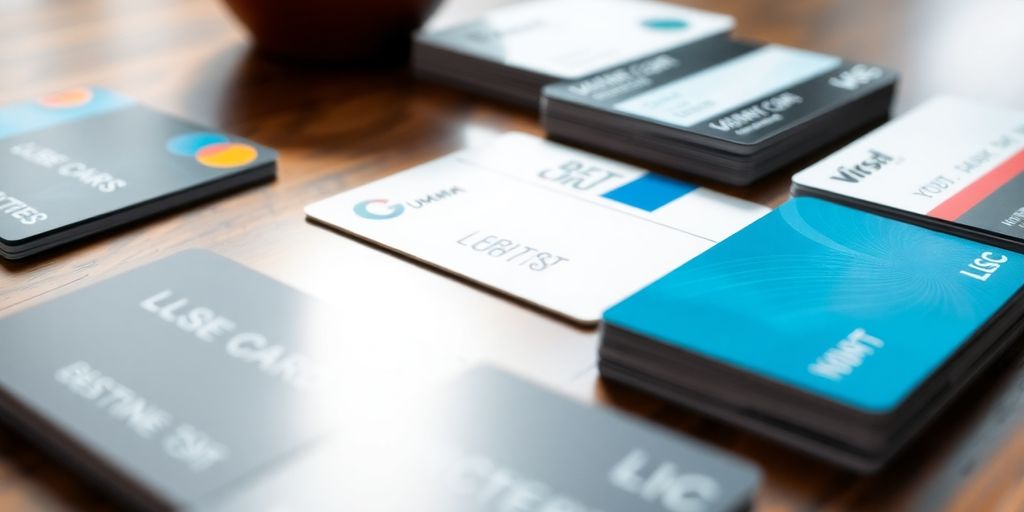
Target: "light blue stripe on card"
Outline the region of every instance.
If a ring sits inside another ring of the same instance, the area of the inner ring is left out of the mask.
[[[22,133],[41,129],[79,119],[115,110],[133,104],[133,100],[105,89],[90,86],[91,98],[83,104],[69,107],[47,106],[36,100],[17,103],[0,107],[0,138],[8,137]]]

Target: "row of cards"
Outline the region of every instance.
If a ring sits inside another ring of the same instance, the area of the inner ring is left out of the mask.
[[[1023,234],[1024,115],[953,98],[939,98],[896,120],[795,176],[795,192],[823,196],[980,241],[973,241],[815,199],[795,198],[775,211],[524,134],[513,133],[311,205],[306,212],[312,219],[582,323],[593,323],[603,313],[601,374],[728,420],[853,469],[874,471],[896,454],[1022,331]]]
[[[758,254],[780,248],[770,242],[786,236],[787,230],[754,235],[776,221],[767,220],[743,230],[769,211],[761,206],[522,133],[504,134],[485,146],[470,148],[307,207],[308,217],[582,324],[597,324],[608,309],[621,302],[643,304],[642,321],[606,317],[602,368],[606,375],[664,394],[670,380],[652,380],[663,371],[647,367],[651,355],[656,366],[670,361],[669,369],[688,364],[661,353],[667,343],[674,354],[698,354],[695,342],[715,339],[707,333],[729,315],[713,295],[690,282],[700,254],[705,259],[745,239],[763,239],[753,244]],[[937,99],[894,121],[794,177],[794,193],[811,194],[991,244],[1000,250],[961,241],[928,241],[929,231],[892,232],[906,226],[850,230],[867,221],[859,213],[799,200],[770,215],[787,221],[781,225],[817,242],[811,248],[830,251],[714,264],[696,282],[774,271],[773,282],[788,283],[822,280],[796,272],[798,262],[845,262],[853,266],[826,290],[829,307],[850,307],[895,325],[913,325],[907,303],[876,311],[865,306],[887,302],[858,298],[855,292],[888,294],[887,288],[927,278],[931,288],[935,254],[953,254],[954,248],[920,250],[930,244],[951,244],[976,254],[950,276],[997,291],[990,304],[946,318],[958,320],[960,331],[945,325],[938,331],[953,337],[906,380],[871,377],[892,384],[872,399],[884,400],[892,419],[843,433],[820,432],[818,444],[792,435],[797,426],[805,432],[829,423],[812,410],[790,409],[793,415],[759,429],[842,463],[872,469],[896,452],[928,415],[902,412],[935,391],[932,382],[957,359],[975,370],[997,352],[1017,324],[1012,251],[1024,248],[1024,115],[949,97]],[[4,217],[0,219],[6,257],[24,256],[170,207],[164,200],[187,201],[273,175],[273,151],[164,116],[101,88],[71,90],[4,109]],[[801,324],[844,325],[810,291],[794,304],[757,294],[719,334],[729,340],[753,335],[734,332],[754,326],[769,329],[784,314],[770,314],[752,306],[770,302],[793,315],[804,315]],[[783,389],[863,412],[876,406],[859,395],[822,385],[805,367],[761,369],[758,379],[784,382]],[[878,348],[850,342],[850,336],[873,340],[900,339],[862,325],[835,327],[848,333],[823,332],[813,343],[791,332],[809,351],[845,361],[846,366],[860,366],[864,353]],[[668,330],[637,327],[646,323],[660,324],[658,312],[696,311],[695,306],[678,307],[679,299],[656,290],[680,271],[696,301],[714,309],[696,316],[713,323],[683,345],[672,337],[700,328],[698,322],[668,323]],[[702,389],[678,401],[714,410],[728,401]],[[133,137],[128,158],[97,150],[115,139]],[[818,343],[857,346],[856,365],[849,364],[850,355]],[[971,357],[952,357],[968,346],[989,347]],[[758,373],[735,361],[725,366],[729,372]],[[741,283],[732,283],[724,297],[731,304]],[[814,227],[822,219],[846,231],[831,233],[827,227]],[[749,421],[729,410],[714,414]],[[842,295],[835,290],[853,283],[857,286]],[[878,279],[885,286],[871,287],[865,279]],[[694,383],[671,382],[674,391]],[[755,290],[767,295],[771,289],[756,283]],[[656,339],[655,350],[637,348]]]
[[[310,205],[307,217],[581,324],[602,324],[601,374],[756,431],[853,469],[873,470],[892,458],[1024,329],[1024,114],[942,97],[892,122],[793,177],[794,194],[828,199],[798,197],[774,210],[531,135],[512,133]],[[759,477],[751,465],[682,437],[675,439],[621,417],[579,408],[494,370],[474,370],[446,386],[408,346],[360,351],[362,344],[338,341],[346,326],[331,308],[212,254],[190,251],[0,321],[12,357],[0,361],[0,413],[137,507],[244,511],[266,503],[297,510],[325,503],[364,509],[502,510],[524,500],[558,510],[733,510],[748,504]],[[20,259],[151,215],[274,177],[273,150],[163,115],[101,88],[78,88],[0,109],[0,256]],[[715,51],[734,51],[736,59],[810,67],[819,56],[704,37],[686,52],[714,40]],[[665,67],[666,80],[719,80],[728,70]],[[429,398],[384,381],[395,374],[411,376],[434,390]],[[643,85],[668,100],[697,85],[667,81]],[[416,484],[405,493],[378,492],[396,474]],[[323,475],[350,474],[356,484],[340,489]],[[410,455],[400,464],[381,455],[398,444]],[[521,417],[550,420],[511,429],[510,411]],[[345,462],[354,452],[364,455],[358,467]],[[581,428],[602,433],[580,438]]]
[[[308,206],[310,218],[583,323],[594,323],[612,305],[763,216],[768,208],[522,133],[508,133],[483,146],[467,149]],[[938,98],[883,127],[793,177],[795,192],[867,207],[911,221],[1013,249],[1024,250],[1024,114],[953,98]]]
[[[729,511],[748,508],[760,476],[754,466],[696,441],[666,433],[617,414],[582,407],[494,369],[474,368],[451,380],[446,370],[465,365],[459,360],[391,341],[369,344],[343,337],[356,318],[381,323],[364,312],[345,318],[332,308],[211,253],[190,250],[0,320],[7,357],[0,359],[0,417],[131,507],[148,510],[304,510],[314,508],[373,510],[684,510]],[[497,276],[487,265],[497,263],[521,273],[490,284],[515,288],[522,297],[586,323],[596,323],[605,309],[676,266],[679,255],[694,256],[766,212],[763,207],[522,134],[509,134],[488,148],[461,153],[402,176],[413,180],[348,203],[346,212],[369,226],[412,220],[421,228],[436,224],[457,248],[478,266],[482,283]],[[260,145],[167,116],[105,89],[84,86],[1,108],[0,254],[9,259],[23,258],[242,186],[274,178],[276,154]],[[528,277],[549,275],[569,293],[549,300],[549,282]],[[614,237],[598,241],[600,233],[643,236],[629,249]],[[459,222],[464,214],[486,224],[475,233]],[[516,211],[538,231],[538,237],[515,222]],[[572,301],[581,286],[593,295],[587,302]],[[394,231],[396,246],[417,237]],[[637,271],[616,278],[622,266],[637,265]],[[434,250],[422,257],[442,259],[446,253]],[[711,222],[693,222],[709,212]],[[445,213],[449,203],[464,209]],[[608,288],[591,271],[607,277]]]
[[[734,511],[748,508],[760,476],[755,466],[703,444],[638,422],[614,412],[586,407],[490,367],[464,368],[459,360],[435,353],[436,348],[381,336],[371,341],[355,334],[379,331],[384,318],[365,311],[343,312],[211,252],[185,251],[1,320],[5,357],[0,358],[0,415],[134,509],[147,510],[250,511],[350,510],[452,512],[525,511]]]
[[[733,41],[728,38],[734,24],[732,17],[655,1],[593,0],[534,0],[499,7],[469,22],[421,33],[416,39],[413,66],[419,76],[540,110],[543,123],[551,137],[656,164],[665,168],[733,184],[746,185],[887,116],[897,77],[892,71],[826,54],[772,44],[764,45]]]

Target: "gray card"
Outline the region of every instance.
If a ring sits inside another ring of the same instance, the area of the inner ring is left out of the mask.
[[[153,210],[152,203],[170,196],[182,196],[178,204],[212,195],[207,189],[221,191],[274,177],[276,153],[272,150],[236,136],[217,133],[151,109],[113,92],[97,87],[81,87],[45,96],[37,100],[0,106],[0,243],[14,251],[41,238],[131,209]],[[164,201],[164,209],[175,206]],[[122,215],[120,222],[133,220]]]
[[[402,378],[422,382],[417,365],[427,366],[415,346],[408,349],[373,339],[355,339],[345,331],[350,315],[333,309],[301,293],[221,257],[205,251],[186,251],[0,320],[0,407],[3,417],[53,449],[61,460],[74,462],[136,506],[155,509],[180,508],[274,464],[354,417],[369,418],[377,407],[391,407],[400,400]]]
[[[291,511],[316,510],[550,512],[705,512],[747,509],[758,484],[759,471],[750,464],[690,438],[642,424],[617,413],[581,405],[490,367],[477,367],[458,378],[440,394],[402,404],[389,416],[341,428],[333,438],[263,478],[243,485],[201,506],[202,510],[224,512],[259,510]]]

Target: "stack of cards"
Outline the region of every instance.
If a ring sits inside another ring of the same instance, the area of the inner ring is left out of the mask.
[[[846,61],[839,57],[777,45],[758,45],[715,38],[640,59],[579,80],[545,86],[542,112],[543,122],[552,137],[663,165],[667,168],[737,185],[746,185],[857,130],[887,117],[897,75],[880,67]]]
[[[148,510],[352,510],[393,511],[617,510],[646,511],[683,510],[734,511],[750,503],[759,475],[751,465],[692,440],[635,423],[621,416],[576,405],[495,370],[475,370],[445,387],[452,374],[432,377],[422,357],[431,347],[396,345],[384,337],[366,341],[345,327],[366,311],[346,314],[211,253],[190,250],[0,320],[5,357],[0,358],[0,416],[134,508]]]
[[[313,204],[305,210],[312,219],[465,278],[580,323],[596,324],[606,309],[765,214],[768,208],[521,133],[508,133],[490,143],[453,154]]]
[[[602,374],[751,429],[852,468],[866,471],[878,468],[947,405],[981,371],[1024,330],[1024,255],[812,198],[798,197],[606,312],[600,356]]]
[[[471,22],[453,27],[419,34],[415,39],[413,65],[417,75],[533,109],[538,108],[541,87],[557,81],[578,79],[659,52],[686,45],[705,38],[727,36],[734,24],[732,17],[653,1],[637,0],[532,0],[498,8]]]
[[[271,150],[235,136],[214,132],[155,111],[108,90],[94,87],[81,87],[46,95],[37,100],[0,107],[0,258],[19,259],[162,212],[275,177],[276,154]]]
[[[793,194],[817,196],[988,243],[1024,251],[1024,112],[1001,109],[961,99],[945,97],[933,100],[878,129],[793,177]]]

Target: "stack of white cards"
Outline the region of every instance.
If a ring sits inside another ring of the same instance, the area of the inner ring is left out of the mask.
[[[1024,250],[1024,112],[1005,109],[957,98],[943,97],[931,101],[878,129],[793,177],[793,192],[797,195],[813,195],[946,232],[1019,251]]]
[[[466,89],[473,92],[530,108],[538,108],[541,88],[547,84],[563,80],[575,80],[649,55],[713,37],[727,37],[735,22],[729,16],[647,0],[533,0],[498,8],[469,23],[420,33],[414,43],[413,67],[418,76]]]
[[[606,309],[764,215],[768,208],[522,133],[509,133],[481,146],[463,150],[313,204],[305,210],[312,219],[582,324],[596,324]]]

